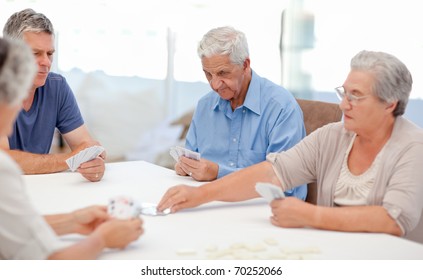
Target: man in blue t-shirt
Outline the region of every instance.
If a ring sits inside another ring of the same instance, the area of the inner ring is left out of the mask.
[[[92,139],[84,122],[72,91],[64,78],[60,75],[50,72],[54,50],[54,30],[50,21],[46,16],[31,9],[26,9],[12,15],[8,20],[3,30],[3,37],[22,39],[30,46],[36,59],[38,70],[28,97],[23,103],[23,109],[18,116],[14,126],[13,134],[9,137],[0,137],[0,148],[6,150],[9,154],[20,166],[25,174],[39,174],[59,172],[68,169],[66,159],[76,154],[85,148],[100,144]],[[99,181],[103,177],[105,169],[105,153],[103,152],[100,156],[90,161],[81,164],[77,170],[82,176],[91,181]],[[56,127],[72,150],[68,153],[56,154],[49,154],[50,149],[54,134]]]
[[[176,173],[183,176],[189,176],[199,181],[210,181],[251,165],[264,161],[268,153],[287,150],[295,145],[306,135],[304,125],[302,112],[294,97],[285,89],[264,78],[257,75],[251,68],[247,41],[243,33],[230,27],[222,27],[211,30],[205,34],[198,47],[198,54],[201,59],[203,70],[213,90],[199,100],[186,138],[186,148],[201,153],[200,162],[186,157],[181,157],[175,165]],[[301,199],[306,199],[307,187],[303,185],[286,192],[286,196],[295,196]]]

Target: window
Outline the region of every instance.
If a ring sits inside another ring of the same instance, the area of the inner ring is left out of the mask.
[[[362,49],[386,51],[393,54],[406,63],[415,79],[411,98],[423,98],[423,82],[417,78],[423,75],[423,38],[420,34],[423,18],[419,13],[419,0],[356,0],[344,1],[322,0],[275,0],[253,1],[201,0],[154,0],[148,1],[116,0],[77,0],[58,3],[53,0],[0,0],[1,11],[0,22],[2,26],[12,13],[29,6],[44,13],[52,20],[58,34],[56,62],[59,71],[65,72],[77,67],[85,72],[100,70],[110,75],[133,76],[155,79],[165,79],[167,75],[179,81],[206,81],[196,51],[197,44],[203,34],[213,27],[230,25],[245,32],[249,43],[252,68],[260,75],[283,85],[292,91],[333,92],[333,86],[342,83],[348,72],[350,58]],[[279,47],[281,32],[281,14],[286,7],[290,13],[286,14],[284,36],[283,69]]]
[[[423,18],[420,14],[419,2],[411,0],[396,0],[392,1],[382,0],[365,1],[367,0],[339,1],[323,0],[317,1],[309,0],[297,1],[291,0],[290,5],[291,9],[294,2],[302,4],[295,6],[297,12],[294,24],[312,18],[314,29],[314,37],[312,46],[306,44],[305,47],[296,50],[296,59],[292,60],[292,64],[300,64],[295,67],[300,68],[295,77],[289,77],[287,84],[309,85],[309,89],[313,91],[328,91],[333,92],[333,87],[343,82],[348,74],[350,60],[355,54],[364,49],[387,52],[393,54],[405,63],[414,77],[413,90],[410,98],[423,98],[423,81],[417,78],[423,75],[423,38],[420,34],[423,23]]]

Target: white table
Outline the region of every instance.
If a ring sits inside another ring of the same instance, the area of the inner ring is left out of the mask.
[[[103,253],[99,259],[158,259],[175,260],[192,259],[265,259],[282,258],[295,259],[299,258],[332,260],[337,259],[418,259],[423,260],[423,245],[400,238],[384,234],[354,233],[347,233],[308,229],[286,229],[273,226],[269,221],[270,209],[263,199],[260,198],[240,203],[231,203],[215,202],[166,216],[143,216],[145,227],[145,235],[124,250],[111,250]],[[106,172],[102,182],[90,183],[77,173],[66,172],[46,175],[30,175],[24,176],[30,198],[37,209],[44,214],[61,213],[94,204],[107,204],[109,199],[118,195],[128,195],[140,202],[148,202],[157,203],[166,190],[171,186],[179,184],[201,185],[190,178],[177,176],[174,171],[141,161],[110,163],[106,165]],[[72,243],[81,236],[71,235],[63,238]]]

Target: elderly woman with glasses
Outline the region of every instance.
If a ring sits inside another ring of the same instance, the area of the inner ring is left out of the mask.
[[[378,232],[401,236],[406,235],[416,227],[419,221],[423,206],[423,130],[403,117],[412,86],[412,77],[406,66],[394,56],[382,52],[360,51],[351,61],[351,70],[343,85],[335,90],[341,99],[340,107],[344,114],[343,122],[326,125],[308,136],[301,142],[286,152],[269,154],[266,161],[252,166],[211,183],[195,188],[184,186],[175,186],[168,190],[159,204],[159,209],[171,208],[173,212],[215,200],[226,201],[240,201],[258,197],[255,187],[256,182],[269,182],[285,190],[304,183],[317,182],[318,188],[317,206],[292,197],[272,201],[270,205],[273,213],[271,220],[272,224],[283,227],[311,227],[330,230],[357,232]]]

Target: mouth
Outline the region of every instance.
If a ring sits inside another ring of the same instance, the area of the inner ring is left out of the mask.
[[[353,118],[348,115],[344,114],[344,119],[351,119]]]
[[[225,91],[226,87],[222,88],[220,88],[215,91],[219,93],[220,93],[224,91]]]
[[[48,71],[47,73],[45,72],[38,72],[37,75],[40,76],[45,77],[48,75]]]

